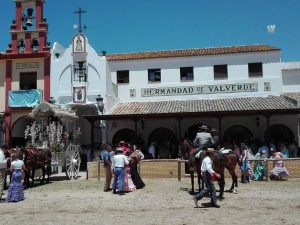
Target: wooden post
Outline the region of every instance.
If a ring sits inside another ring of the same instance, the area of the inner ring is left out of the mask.
[[[100,160],[98,160],[98,181],[100,181]]]
[[[266,168],[265,166],[266,170],[265,173],[266,177],[266,181],[269,181],[269,177],[268,173],[269,175],[268,165],[269,159],[266,159]]]
[[[181,181],[181,162],[182,161],[178,160],[178,181]]]

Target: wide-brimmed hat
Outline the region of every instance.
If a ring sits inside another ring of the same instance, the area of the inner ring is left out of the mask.
[[[212,127],[211,132],[219,132],[215,129],[217,128],[213,128]]]
[[[205,125],[203,125],[198,128],[201,130],[209,130],[209,128]]]
[[[117,147],[115,151],[117,152],[121,152],[122,153],[123,152],[123,148],[119,147]]]
[[[125,141],[121,140],[123,141],[120,141],[120,144],[125,144]]]

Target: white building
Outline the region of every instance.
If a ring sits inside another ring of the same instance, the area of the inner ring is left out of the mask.
[[[81,142],[87,144],[100,141],[102,135],[102,141],[108,143],[118,143],[121,139],[128,142],[143,144],[146,148],[150,142],[173,142],[178,144],[181,139],[186,137],[193,138],[198,129],[199,125],[204,124],[219,131],[221,140],[225,142],[240,142],[252,138],[264,138],[268,140],[281,141],[285,142],[294,140],[299,143],[299,124],[298,115],[299,111],[297,91],[300,83],[299,68],[299,63],[281,63],[280,58],[280,48],[263,45],[239,46],[164,51],[98,55],[88,42],[84,35],[78,33],[73,39],[73,44],[66,49],[56,43],[52,49],[51,76],[51,95],[61,104],[74,104],[79,110],[79,115],[84,115],[85,119],[80,119],[80,125],[84,131]],[[80,82],[74,69],[79,61],[83,61],[87,72],[86,81]],[[104,99],[104,113],[95,112],[96,98],[100,94]],[[76,53],[75,47],[78,34],[86,46],[81,53]],[[86,95],[85,101],[76,101],[76,91],[81,89]],[[98,127],[100,119],[102,129]]]

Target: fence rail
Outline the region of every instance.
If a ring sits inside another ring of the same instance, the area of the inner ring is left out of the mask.
[[[139,170],[142,178],[177,178],[179,182],[183,177],[190,176],[186,173],[187,169],[186,164],[189,161],[178,159],[156,159],[152,160],[143,160],[139,165]],[[289,158],[281,160],[285,162],[285,166],[289,172],[288,178],[300,178],[300,158]],[[101,177],[105,177],[103,166],[103,160],[98,161],[88,162],[87,171],[88,169],[88,178],[98,178],[99,181]],[[264,160],[256,159],[252,159],[254,160],[249,160],[252,170],[254,167],[255,162],[260,161],[265,161],[266,170],[266,174],[268,175],[266,180],[268,181],[268,177],[273,167],[273,163],[278,160],[268,159]],[[240,169],[237,165],[236,170],[237,176],[241,176]],[[225,178],[230,178],[229,172],[225,169]]]

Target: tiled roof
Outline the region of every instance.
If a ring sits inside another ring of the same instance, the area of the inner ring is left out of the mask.
[[[279,96],[269,96],[267,97],[253,97],[239,98],[217,99],[182,100],[168,101],[146,102],[130,102],[118,103],[111,113],[111,115],[131,115],[152,114],[156,114],[160,115],[165,114],[171,114],[184,113],[191,114],[195,113],[199,114],[220,113],[235,113],[248,112],[272,111],[276,112],[294,110],[298,109],[293,103],[286,99]]]
[[[282,94],[282,97],[288,100],[294,104],[298,107],[300,107],[300,92],[284,92],[286,93]]]
[[[280,48],[278,48],[266,45],[250,45],[246,46],[233,46],[223,47],[205,48],[193,49],[171,50],[160,51],[144,52],[127,53],[113,54],[107,54],[105,58],[109,61],[135,60],[148,59],[163,58],[184,57],[201,56],[216,55],[233,54],[246,53],[257,52],[280,51]]]

